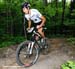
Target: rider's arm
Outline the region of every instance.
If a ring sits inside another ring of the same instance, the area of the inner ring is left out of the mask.
[[[30,30],[31,26],[31,20],[28,20],[28,27]]]
[[[28,29],[32,28],[31,27],[31,23],[30,16],[29,15],[25,15],[25,17],[28,21]]]
[[[46,22],[46,18],[43,16],[40,17],[42,22],[40,25],[41,27],[44,26],[45,22]]]

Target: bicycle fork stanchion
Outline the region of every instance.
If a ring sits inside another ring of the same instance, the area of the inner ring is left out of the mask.
[[[32,43],[29,43],[27,52],[29,53],[27,54],[32,54],[32,50],[34,45],[34,42],[30,42]]]
[[[30,50],[31,43],[28,44],[27,54],[29,54],[29,50]]]
[[[34,42],[31,43],[30,54],[32,54],[32,50],[34,45]]]

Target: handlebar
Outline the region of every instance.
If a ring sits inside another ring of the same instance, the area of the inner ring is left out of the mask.
[[[34,27],[29,28],[31,29],[27,29],[27,32],[30,33],[34,30]]]
[[[32,27],[26,31],[29,33],[30,33],[34,31],[37,32],[37,28],[36,27]],[[43,30],[46,30],[48,28],[44,27],[43,26]]]

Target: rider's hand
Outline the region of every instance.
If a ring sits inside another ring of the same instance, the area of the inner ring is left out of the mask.
[[[28,27],[27,30],[30,30],[30,27]]]

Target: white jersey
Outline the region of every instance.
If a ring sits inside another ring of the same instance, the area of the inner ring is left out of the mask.
[[[32,14],[25,14],[25,17],[28,21],[30,19],[31,20],[35,23],[39,23],[41,21],[40,17],[43,15],[36,9],[30,9],[31,13]]]

